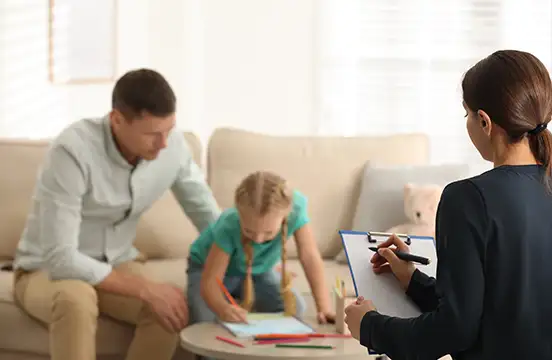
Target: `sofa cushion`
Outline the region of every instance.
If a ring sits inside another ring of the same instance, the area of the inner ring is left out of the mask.
[[[209,141],[207,155],[208,181],[219,203],[225,208],[233,205],[233,196],[235,188],[242,179],[251,172],[261,169],[275,171],[288,180],[291,186],[300,189],[309,198],[309,211],[319,248],[324,257],[334,257],[340,248],[337,230],[350,228],[359,192],[361,174],[366,161],[373,160],[391,165],[427,163],[429,155],[429,144],[426,135],[411,134],[387,136],[361,137],[290,137],[263,135],[235,129],[220,128],[215,130]],[[289,255],[295,258],[297,254],[294,242],[290,242]]]
[[[50,142],[46,140],[21,140],[1,139],[0,144],[0,160],[3,170],[0,180],[0,219],[0,257],[12,258],[25,224],[40,165]],[[167,192],[164,197],[157,202],[144,214],[139,225],[139,231],[135,245],[146,254],[152,257],[179,257],[186,256],[190,242],[196,237],[195,229],[180,208],[171,193]],[[184,135],[196,161],[201,165],[202,155],[200,142],[194,134],[185,131]]]

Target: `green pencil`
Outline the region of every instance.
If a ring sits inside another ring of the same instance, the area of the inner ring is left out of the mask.
[[[320,349],[334,349],[334,347],[329,345],[310,345],[290,344],[275,344],[275,347],[284,348],[301,348]]]

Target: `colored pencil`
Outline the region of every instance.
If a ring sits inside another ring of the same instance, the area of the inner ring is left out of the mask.
[[[334,349],[334,347],[330,345],[310,345],[290,344],[276,344],[275,347],[282,348],[291,348],[320,349]]]
[[[317,333],[313,334],[310,334],[309,337],[312,338],[349,338],[352,336],[349,334],[322,334]]]
[[[228,301],[232,303],[234,305],[238,307],[240,307],[239,306],[235,300],[228,291],[226,287],[224,285],[222,281],[218,278],[216,278],[218,284],[221,289],[225,295]]]
[[[216,339],[233,345],[236,346],[244,348],[245,346],[242,344],[231,339],[220,336],[216,336]]]
[[[260,334],[255,336],[255,340],[265,340],[284,339],[301,339],[310,338],[309,334],[285,334],[282,333],[278,334]]]
[[[283,343],[295,343],[304,342],[308,342],[311,340],[308,338],[290,338],[286,339],[281,339],[261,340],[260,340],[254,343],[257,345],[265,345]]]
[[[287,339],[298,339],[319,338],[349,338],[352,336],[349,334],[325,333],[298,334],[285,334],[279,333],[281,334],[260,334],[255,336],[254,339],[258,341],[274,340]]]

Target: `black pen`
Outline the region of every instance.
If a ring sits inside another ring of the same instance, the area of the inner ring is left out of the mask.
[[[423,265],[427,265],[430,263],[430,259],[412,254],[399,251],[394,251],[395,255],[400,259],[406,261],[410,261],[422,264]],[[375,247],[369,247],[369,249],[377,253],[378,249],[379,248]]]

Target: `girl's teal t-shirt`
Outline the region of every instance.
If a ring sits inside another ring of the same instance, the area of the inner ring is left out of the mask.
[[[238,275],[245,274],[246,270],[246,262],[241,239],[241,230],[239,218],[239,214],[236,208],[232,207],[223,211],[219,218],[202,232],[190,247],[190,258],[192,262],[203,265],[213,243],[217,245],[230,256],[229,264],[227,270],[227,274],[232,275]],[[253,243],[253,266],[252,270],[253,274],[259,274],[264,273],[270,270],[277,264],[281,257],[282,238],[280,233],[274,239],[261,244]],[[288,217],[288,238],[304,225],[310,222],[307,211],[307,198],[301,193],[295,190],[293,193],[293,204],[292,209]]]

